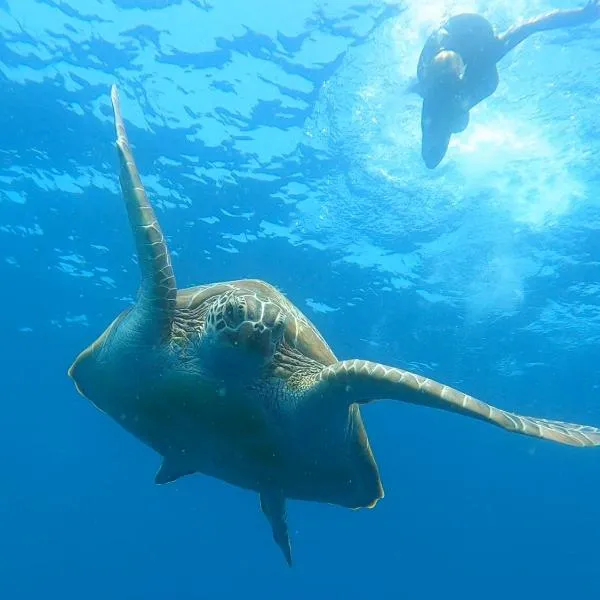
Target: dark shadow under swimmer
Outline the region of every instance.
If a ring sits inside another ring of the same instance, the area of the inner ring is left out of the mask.
[[[420,56],[417,71],[418,82],[414,88],[423,98],[421,118],[422,140],[422,156],[426,166],[431,169],[435,168],[445,156],[451,135],[465,130],[469,121],[469,110],[496,91],[499,75],[495,64],[512,49],[532,34],[542,31],[590,23],[600,18],[600,0],[592,0],[583,7],[570,10],[557,10],[512,27],[504,33],[496,35],[491,24],[482,16],[475,14],[459,14],[448,19],[428,38]]]

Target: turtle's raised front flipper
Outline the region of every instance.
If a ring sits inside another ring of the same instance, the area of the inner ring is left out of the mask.
[[[169,252],[160,225],[149,202],[139,175],[128,140],[124,122],[122,117],[117,87],[113,85],[111,91],[111,97],[114,113],[118,151],[120,162],[120,183],[135,241],[142,278],[139,292],[138,305],[145,314],[143,320],[146,326],[155,328],[159,335],[167,330],[171,322],[176,300],[176,284]]]
[[[393,399],[454,412],[491,423],[511,432],[550,440],[562,444],[576,446],[600,446],[600,429],[593,427],[517,415],[497,408],[445,385],[410,372],[363,360],[349,360],[335,363],[323,369],[317,376],[310,393],[334,401],[340,398],[349,405],[353,403],[364,403],[381,399]]]
[[[286,519],[285,498],[281,492],[276,490],[263,491],[260,495],[260,499],[261,509],[269,521],[271,526],[274,540],[282,551],[289,566],[292,566],[291,548]]]

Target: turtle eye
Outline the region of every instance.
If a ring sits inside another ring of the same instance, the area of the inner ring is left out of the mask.
[[[233,321],[235,312],[235,306],[234,308],[235,301],[230,299],[226,303],[225,309],[224,311],[224,315],[227,322],[230,323]]]
[[[247,303],[246,298],[241,297],[238,301],[236,306],[237,310],[237,314],[239,322],[247,320]]]
[[[280,312],[277,316],[276,320],[272,328],[272,339],[274,343],[278,343],[283,338],[285,331],[286,323],[286,319],[284,315]]]

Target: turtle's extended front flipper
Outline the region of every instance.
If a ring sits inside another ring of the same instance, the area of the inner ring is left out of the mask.
[[[584,447],[600,445],[600,429],[593,427],[518,415],[497,408],[443,384],[407,371],[364,360],[349,360],[338,362],[324,368],[317,376],[309,394],[335,402],[339,400],[348,404],[363,403],[383,399],[393,399],[454,412],[491,423],[511,432],[550,440],[561,444]]]

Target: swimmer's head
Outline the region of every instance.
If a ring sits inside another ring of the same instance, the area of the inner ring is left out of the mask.
[[[433,59],[428,70],[428,78],[433,86],[458,84],[463,78],[465,70],[465,65],[461,57],[458,53],[449,50],[445,50],[438,53]]]

